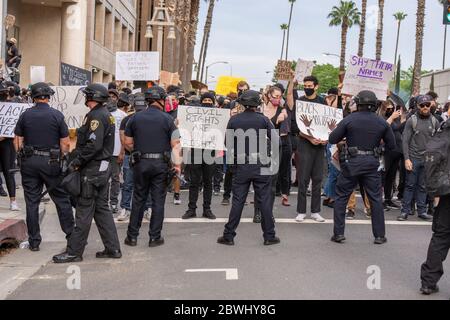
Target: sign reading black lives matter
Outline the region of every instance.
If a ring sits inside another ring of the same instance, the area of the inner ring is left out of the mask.
[[[22,113],[27,109],[31,107],[30,105],[26,104],[22,104],[3,102],[5,103],[0,103],[0,137],[14,138],[14,131],[19,118]]]
[[[181,144],[183,148],[187,148],[211,150],[225,150],[225,140],[226,130],[230,117],[230,110],[226,109],[210,108],[191,106],[180,106],[178,109],[178,113],[179,129],[181,137]]]
[[[61,63],[61,86],[85,86],[89,85],[92,81],[92,74],[90,71],[73,66],[65,63]]]
[[[296,119],[300,132],[308,136],[324,141],[328,141],[329,135],[343,118],[343,110],[331,107],[325,105],[301,101],[297,101],[296,112]]]

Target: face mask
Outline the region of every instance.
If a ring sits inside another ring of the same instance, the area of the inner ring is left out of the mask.
[[[315,89],[306,88],[304,89],[306,96],[310,96],[314,95],[315,91]]]
[[[386,111],[386,113],[385,114],[387,118],[391,117],[394,112],[392,111],[394,110],[389,110],[391,111]]]
[[[169,101],[171,100],[166,100],[165,107],[166,112],[170,112],[176,110],[177,110],[178,106],[179,106],[178,102],[175,100]]]
[[[180,97],[179,100],[179,105],[185,105],[185,98],[184,97]]]
[[[279,107],[281,104],[281,99],[271,98],[270,99],[271,104],[275,107]]]
[[[202,103],[202,107],[206,107],[211,108],[213,107],[213,104],[211,103]]]

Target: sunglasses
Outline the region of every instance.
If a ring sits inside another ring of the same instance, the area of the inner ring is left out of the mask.
[[[419,105],[419,109],[420,107],[421,109],[427,107],[425,108],[430,108],[431,107],[431,103],[426,103]]]

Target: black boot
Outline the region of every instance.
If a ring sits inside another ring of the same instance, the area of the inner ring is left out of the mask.
[[[53,262],[57,264],[70,263],[75,262],[79,262],[83,261],[83,258],[81,256],[71,255],[66,252],[61,254],[60,254],[53,257]]]
[[[107,249],[104,250],[104,251],[96,253],[96,258],[101,259],[120,259],[122,256],[122,254],[120,250],[111,251]]]

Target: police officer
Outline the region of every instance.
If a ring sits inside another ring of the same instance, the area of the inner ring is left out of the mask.
[[[31,87],[32,95],[35,105],[20,116],[15,129],[15,145],[21,160],[21,173],[26,205],[26,217],[29,239],[29,250],[34,251],[39,251],[39,247],[42,240],[39,223],[39,206],[44,183],[56,207],[61,227],[68,240],[74,228],[74,219],[69,195],[60,187],[58,187],[61,172],[60,159],[62,155],[69,152],[70,144],[68,128],[64,120],[63,114],[59,111],[50,107],[48,103],[50,98],[55,93],[46,83],[36,83]]]
[[[86,116],[82,126],[77,133],[77,145],[70,158],[69,171],[79,170],[81,177],[81,194],[77,201],[76,220],[76,226],[69,240],[67,252],[52,257],[55,263],[65,263],[82,261],[83,254],[87,241],[93,218],[94,219],[106,250],[96,253],[96,258],[121,258],[120,245],[111,210],[108,205],[108,181],[111,174],[110,161],[113,153],[115,128],[114,119],[104,106],[108,99],[108,90],[100,84],[92,84],[79,91],[85,98],[85,104],[91,110]]]
[[[151,193],[152,203],[152,213],[149,234],[150,238],[149,247],[156,247],[164,244],[164,239],[161,235],[164,217],[164,208],[167,191],[167,183],[169,171],[170,153],[171,149],[175,149],[176,162],[175,169],[179,175],[181,171],[179,153],[179,141],[174,120],[171,116],[163,111],[165,106],[166,92],[160,87],[154,86],[145,93],[145,99],[149,105],[148,109],[135,114],[129,121],[125,130],[125,147],[132,152],[132,159],[134,183],[134,189],[131,215],[125,244],[129,246],[136,246],[149,192]]]
[[[378,103],[376,95],[370,91],[362,91],[354,98],[358,111],[348,116],[334,129],[333,123],[329,127],[334,130],[330,135],[329,144],[337,144],[346,138],[347,146],[344,153],[349,155],[341,163],[342,173],[339,177],[336,187],[337,198],[334,205],[334,234],[331,241],[341,243],[345,240],[344,234],[346,209],[350,196],[360,180],[369,198],[372,210],[372,227],[376,245],[386,243],[384,213],[382,199],[381,175],[378,169],[380,164],[378,148],[383,139],[386,149],[393,150],[396,145],[393,131],[386,121],[374,113],[377,109]]]
[[[218,244],[229,245],[234,245],[235,232],[240,221],[242,213],[251,183],[255,191],[255,201],[260,209],[261,213],[261,224],[263,232],[264,241],[264,245],[272,245],[280,243],[280,239],[275,236],[275,225],[273,216],[272,185],[272,174],[268,170],[264,170],[265,161],[261,161],[260,154],[263,153],[258,142],[264,138],[270,141],[280,139],[274,127],[270,120],[262,114],[255,111],[261,104],[260,93],[250,90],[243,93],[237,101],[240,105],[244,106],[246,110],[230,119],[227,129],[227,147],[228,153],[227,162],[230,163],[234,161],[234,167],[232,187],[233,201],[228,223],[225,226],[224,235],[217,240]],[[256,141],[251,141],[245,140],[245,149],[238,145],[244,141],[240,137],[240,133],[244,136],[255,136],[252,131],[256,133]],[[252,152],[255,145],[257,145],[257,152]],[[230,142],[230,133],[234,133],[233,137]],[[264,133],[266,137],[259,137]]]

